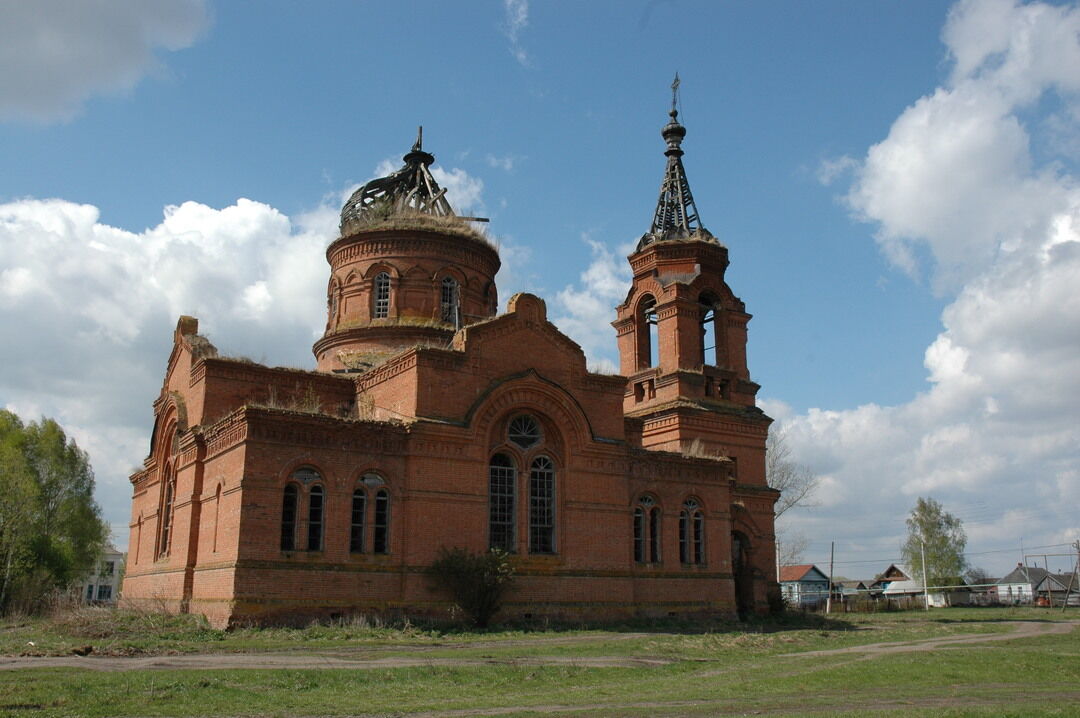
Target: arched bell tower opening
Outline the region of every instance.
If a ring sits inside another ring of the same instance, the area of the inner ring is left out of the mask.
[[[501,264],[497,251],[475,224],[486,219],[457,216],[429,169],[435,157],[422,149],[422,130],[411,150],[403,156],[404,166],[387,176],[372,180],[355,191],[341,211],[340,235],[325,251],[332,272],[328,291],[328,318],[326,334],[313,345],[319,371],[361,373],[401,350],[413,346],[446,346],[459,328],[494,316],[498,304],[494,278]]]

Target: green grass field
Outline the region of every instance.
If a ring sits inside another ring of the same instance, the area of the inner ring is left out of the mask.
[[[795,616],[748,624],[655,623],[603,629],[573,628],[474,632],[351,621],[296,629],[211,630],[195,618],[84,609],[50,619],[7,620],[0,628],[0,714],[18,716],[99,716],[576,715],[619,716],[798,715],[861,715],[870,711],[909,715],[985,716],[1080,715],[1080,612],[1021,609],[939,609],[929,612],[850,614],[830,618]],[[71,654],[93,648],[86,658]]]

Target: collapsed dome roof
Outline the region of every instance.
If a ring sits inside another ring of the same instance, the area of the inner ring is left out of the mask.
[[[403,156],[404,166],[387,176],[371,180],[356,190],[342,208],[340,225],[342,229],[354,222],[368,220],[377,220],[400,214],[424,214],[436,216],[456,216],[445,196],[447,190],[439,187],[428,167],[434,162],[434,156],[422,150],[422,126],[411,151]]]

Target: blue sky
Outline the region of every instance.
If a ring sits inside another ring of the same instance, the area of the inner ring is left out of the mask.
[[[417,2],[131,2],[0,5],[0,340],[0,407],[60,419],[92,454],[106,515],[119,528],[129,518],[127,472],[142,460],[176,314],[195,313],[220,349],[275,364],[312,366],[311,339],[322,327],[326,270],[320,249],[333,238],[334,216],[349,190],[400,159],[420,124],[457,210],[492,218],[489,232],[502,248],[501,298],[524,289],[544,296],[556,321],[603,368],[615,360],[610,318],[628,283],[625,255],[651,218],[664,161],[659,130],[666,120],[672,74],[680,72],[687,172],[705,225],[731,249],[729,283],[752,312],[750,369],[797,458],[824,477],[815,508],[794,514],[784,531],[808,541],[805,560],[823,562],[831,539],[853,575],[871,574],[897,555],[906,513],[918,495],[932,495],[967,521],[973,563],[1001,573],[1019,558],[1019,546],[1053,546],[1077,538],[1080,523],[1064,508],[1080,499],[1080,367],[1080,311],[1069,285],[1077,271],[1080,137],[1080,13],[1074,4],[983,2]]]

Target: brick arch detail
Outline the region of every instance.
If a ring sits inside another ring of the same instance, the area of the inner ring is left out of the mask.
[[[532,369],[524,374],[503,381],[481,396],[466,414],[466,425],[472,426],[476,437],[490,437],[498,424],[510,413],[533,411],[546,417],[552,426],[562,427],[560,431],[564,444],[566,456],[576,456],[594,436],[589,419],[575,398],[561,386],[542,377]]]
[[[381,272],[385,272],[393,279],[400,279],[401,274],[395,265],[387,261],[379,261],[369,266],[362,276],[363,280],[371,280]]]
[[[336,485],[340,483],[336,477],[326,471],[316,456],[312,454],[303,454],[284,462],[282,471],[278,475],[278,482],[282,488],[289,482],[295,482],[298,486],[305,487],[315,484],[306,485],[292,479],[292,475],[295,470],[303,466],[309,466],[316,469],[322,477],[320,483],[324,485],[332,484]]]

